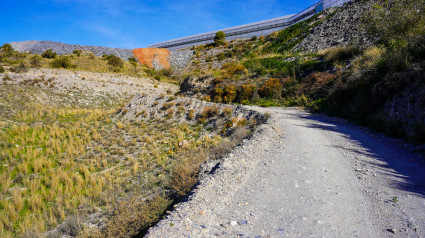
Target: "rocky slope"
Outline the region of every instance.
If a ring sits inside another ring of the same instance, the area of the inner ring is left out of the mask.
[[[366,34],[365,30],[361,26],[361,21],[365,13],[372,5],[371,1],[364,0],[362,1],[358,1],[354,3],[350,3],[339,9],[328,9],[323,16],[334,13],[336,11],[335,15],[331,17],[315,27],[309,35],[292,50],[297,51],[316,52],[318,51],[337,46],[344,47],[348,45],[360,45],[364,47],[369,45],[373,42]]]
[[[195,124],[199,122],[208,122],[210,127],[213,131],[217,131],[223,127],[227,121],[231,121],[235,125],[240,123],[245,124],[253,123],[256,125],[265,121],[268,117],[263,114],[239,105],[230,105],[208,102],[185,97],[168,96],[143,93],[140,95],[133,98],[121,111],[124,120],[133,121],[162,120],[160,119],[172,120],[179,123]]]

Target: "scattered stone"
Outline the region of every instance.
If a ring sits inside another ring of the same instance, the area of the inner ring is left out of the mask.
[[[231,221],[230,224],[232,226],[236,226],[238,223],[235,221]]]
[[[240,225],[244,225],[248,224],[248,221],[246,220],[242,220],[238,221],[239,226]]]

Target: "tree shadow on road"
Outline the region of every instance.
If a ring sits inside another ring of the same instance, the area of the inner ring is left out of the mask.
[[[320,114],[298,113],[287,112],[287,114],[299,119],[312,120],[307,127],[320,129],[326,131],[338,133],[342,137],[354,142],[355,146],[335,146],[336,148],[356,153],[361,160],[376,168],[376,173],[380,173],[388,175],[393,179],[389,184],[394,188],[406,191],[414,195],[425,197],[425,160],[418,155],[411,153],[406,147],[404,141],[384,136],[378,133],[372,133],[361,127],[350,123],[343,119],[328,117]]]

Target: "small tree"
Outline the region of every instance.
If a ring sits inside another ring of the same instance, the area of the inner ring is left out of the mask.
[[[76,66],[72,64],[69,57],[67,56],[61,56],[59,57],[54,59],[50,64],[53,68],[72,68],[76,67]]]
[[[45,58],[52,59],[56,57],[57,55],[57,53],[52,51],[54,50],[52,49],[47,49],[43,54],[42,52],[42,57]]]
[[[0,49],[4,52],[6,56],[8,56],[12,54],[14,50],[12,46],[13,45],[11,45],[7,43],[5,44],[3,44]]]
[[[225,34],[223,31],[218,31],[215,36],[214,38],[214,42],[216,46],[225,44],[226,35]]]

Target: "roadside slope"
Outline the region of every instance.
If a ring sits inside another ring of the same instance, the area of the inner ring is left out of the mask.
[[[201,181],[198,187],[186,202],[177,205],[175,210],[163,221],[149,231],[148,237],[210,237],[217,236],[232,237],[239,236],[262,237],[420,237],[424,235],[425,186],[424,163],[399,145],[398,141],[366,132],[362,129],[340,120],[311,114],[293,109],[256,109],[262,111],[269,111],[273,114],[268,123],[259,128],[258,132],[254,137],[238,148],[218,165],[218,170]]]

